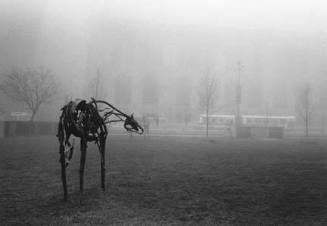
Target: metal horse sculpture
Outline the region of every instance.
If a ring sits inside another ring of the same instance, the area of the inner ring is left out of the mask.
[[[62,112],[59,120],[57,136],[60,144],[59,152],[60,154],[61,172],[64,194],[64,200],[67,201],[67,192],[66,169],[72,157],[74,148],[74,144],[71,144],[69,140],[72,134],[73,136],[80,138],[80,147],[81,151],[80,166],[80,191],[83,192],[83,180],[85,163],[87,146],[87,142],[94,142],[97,144],[101,157],[101,186],[104,191],[105,189],[105,150],[106,140],[108,133],[107,124],[115,122],[124,122],[124,128],[129,132],[133,132],[141,134],[143,133],[143,129],[134,118],[133,115],[128,115],[119,110],[107,102],[100,100],[96,100],[92,98],[88,103],[86,100],[76,101],[71,101],[61,109]]]

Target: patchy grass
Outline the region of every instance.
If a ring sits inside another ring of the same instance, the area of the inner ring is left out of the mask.
[[[190,138],[152,137],[145,140],[141,137],[114,136],[109,138],[106,157],[107,177],[107,189],[104,193],[100,188],[100,167],[99,154],[94,145],[90,144],[88,149],[85,174],[85,193],[79,194],[79,151],[75,150],[72,162],[68,169],[69,201],[63,202],[59,163],[58,145],[55,137],[23,138],[14,138],[2,139],[0,143],[0,176],[1,180],[0,197],[1,225],[171,225],[189,224],[212,225],[216,224],[231,225],[327,225],[327,157],[326,142],[322,141],[301,142],[296,140],[277,141],[273,140],[234,140]]]

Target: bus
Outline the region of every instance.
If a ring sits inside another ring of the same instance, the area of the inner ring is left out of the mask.
[[[243,115],[242,118],[242,124],[244,125],[256,127],[282,127],[285,129],[294,129],[295,127],[296,117],[294,116],[271,116],[253,115]]]
[[[233,115],[208,115],[208,121],[210,125],[219,125],[223,126],[232,125],[235,123],[235,116]],[[199,123],[202,124],[206,124],[206,114],[201,114],[200,117]]]

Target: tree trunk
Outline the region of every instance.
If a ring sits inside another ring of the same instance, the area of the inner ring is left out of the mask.
[[[209,113],[209,108],[207,105],[206,110],[206,137],[208,137],[208,133],[209,127],[208,129],[209,123],[209,117],[208,119]]]
[[[31,135],[35,134],[36,131],[35,130],[34,120],[36,113],[36,111],[32,111],[32,114],[30,120],[28,124],[29,124],[28,131],[29,129],[29,135]]]
[[[304,106],[305,108],[305,134],[307,138],[309,135],[309,122],[310,112],[309,112],[311,104],[310,103],[310,87],[308,83],[305,88],[305,102]]]
[[[307,138],[309,135],[309,117],[308,112],[306,112],[305,123],[305,134]]]
[[[39,108],[42,103],[40,101],[34,108],[30,109],[32,111],[32,115],[30,119],[31,122],[34,121],[35,116]]]
[[[36,111],[33,110],[32,113],[30,120],[30,122],[33,122],[36,114]]]

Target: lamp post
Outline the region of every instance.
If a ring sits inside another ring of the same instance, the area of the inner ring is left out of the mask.
[[[236,90],[236,112],[235,123],[236,137],[240,136],[239,135],[240,127],[242,123],[241,120],[241,107],[242,95],[241,78],[241,71],[243,68],[243,66],[239,60],[237,63],[237,73]]]

